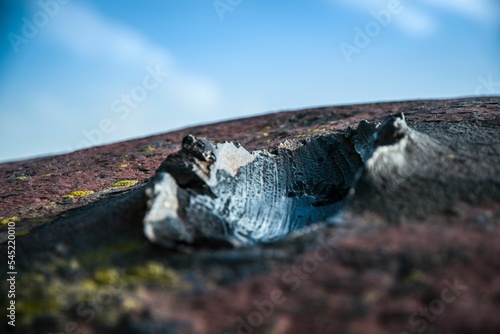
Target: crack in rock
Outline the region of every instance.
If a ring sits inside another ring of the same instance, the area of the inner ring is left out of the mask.
[[[287,140],[274,149],[249,152],[238,144],[229,142],[215,143],[189,135],[184,138],[181,151],[167,157],[158,170],[156,177],[146,191],[148,208],[144,221],[144,233],[150,241],[173,249],[183,244],[206,246],[249,246],[276,241],[294,233],[306,232],[315,223],[336,223],[349,213],[375,212],[387,222],[394,221],[403,216],[411,217],[417,205],[419,214],[448,209],[455,203],[465,200],[473,194],[478,201],[484,198],[476,194],[498,193],[498,183],[477,183],[465,185],[462,181],[473,169],[459,165],[460,151],[451,149],[446,143],[456,141],[454,137],[438,139],[409,127],[402,115],[387,117],[381,125],[362,121],[357,128],[306,140]],[[433,192],[441,197],[437,200],[432,197]]]
[[[425,171],[429,168],[434,168],[433,164],[429,163],[428,159],[438,156],[445,156],[452,153],[442,145],[427,135],[411,129],[406,123],[403,115],[398,117],[389,116],[377,130],[374,136],[374,151],[367,161],[364,176],[371,183],[384,185],[385,189],[390,188],[398,187],[401,182],[407,179],[417,171],[415,170]]]
[[[450,221],[468,207],[487,207],[500,201],[500,184],[498,167],[500,163],[500,144],[497,127],[498,121],[482,123],[471,122],[450,124],[435,122],[423,124],[415,123],[413,129],[407,125],[403,117],[390,116],[378,127],[374,137],[374,151],[361,171],[349,200],[349,205],[336,219],[342,216],[360,217],[365,213],[376,214],[366,218],[370,220],[382,218],[387,223],[410,222],[416,220],[424,220],[431,215]]]
[[[340,210],[348,192],[353,187],[356,173],[370,152],[371,141],[377,125],[364,122],[355,130],[349,129],[341,133],[308,140],[287,140],[274,149],[249,152],[238,144],[228,142],[216,144],[204,139],[199,139],[189,135],[184,138],[181,151],[168,157],[160,167],[156,178],[146,193],[149,198],[148,204],[149,208],[144,220],[145,235],[153,242],[172,248],[179,244],[206,244],[242,246],[271,242],[332,216]]]

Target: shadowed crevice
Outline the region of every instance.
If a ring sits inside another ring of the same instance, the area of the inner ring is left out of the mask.
[[[287,140],[274,149],[250,152],[239,145],[230,142],[215,143],[189,135],[184,138],[181,151],[168,157],[159,168],[157,178],[146,192],[149,198],[149,210],[145,218],[145,234],[152,241],[174,249],[178,243],[194,244],[207,239],[220,245],[243,246],[271,242],[331,217],[341,209],[350,189],[354,186],[355,177],[363,162],[371,153],[376,125],[363,121],[356,130],[351,129],[338,133],[307,140]]]
[[[395,223],[413,219],[424,219],[427,215],[445,213],[456,209],[457,205],[486,203],[499,198],[500,187],[498,182],[484,182],[496,178],[495,166],[500,164],[494,127],[485,128],[469,125],[452,133],[438,123],[429,124],[418,131],[407,125],[404,115],[388,116],[381,125],[362,121],[357,128],[307,140],[287,140],[274,149],[250,152],[239,145],[230,142],[216,143],[190,136],[185,137],[181,151],[169,156],[162,164],[155,179],[147,190],[148,210],[144,220],[144,231],[149,241],[174,249],[180,244],[213,244],[225,246],[247,246],[275,241],[296,232],[306,231],[309,226],[318,223],[345,221],[345,217],[370,213],[385,223]],[[471,153],[468,145],[478,146],[474,143],[459,144],[465,133],[475,141],[484,143],[481,150]]]

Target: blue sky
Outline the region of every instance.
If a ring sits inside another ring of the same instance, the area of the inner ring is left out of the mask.
[[[316,106],[424,98],[442,98],[481,95],[500,95],[500,8],[497,0],[301,0],[276,1],[262,0],[150,0],[136,1],[48,0],[32,1],[2,0],[0,19],[0,162],[73,150],[167,131],[193,125],[277,111]]]

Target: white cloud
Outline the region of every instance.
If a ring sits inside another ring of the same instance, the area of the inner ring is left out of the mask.
[[[199,108],[203,110],[211,109],[219,105],[221,99],[220,92],[215,82],[209,79],[190,72],[177,66],[171,53],[162,46],[150,42],[139,33],[134,30],[111,21],[103,17],[88,7],[73,3],[65,9],[64,15],[60,15],[61,19],[51,26],[50,34],[53,39],[78,56],[83,58],[90,63],[95,62],[106,62],[110,64],[122,66],[123,71],[144,71],[145,67],[149,65],[156,66],[170,73],[166,83],[161,85],[160,89],[172,101],[185,110]]]
[[[220,107],[220,93],[217,86],[207,79],[192,75],[183,73],[176,73],[174,72],[170,83],[166,85],[170,96],[173,98],[179,103],[186,106],[191,110],[198,110],[201,112],[205,112],[214,110]]]
[[[397,17],[395,19],[398,26],[405,31],[415,36],[420,36],[424,37],[430,35],[436,30],[437,26],[437,22],[429,15],[424,11],[414,8],[410,10],[406,10]]]
[[[406,32],[415,36],[422,36],[429,35],[437,29],[439,25],[438,11],[442,11],[452,13],[462,16],[481,24],[489,24],[497,21],[499,14],[497,8],[493,0],[420,0],[416,1],[412,0],[399,0],[403,10],[395,19],[397,26]],[[388,4],[390,0],[329,0],[333,3],[355,8],[368,14],[372,11],[378,11],[387,8]]]
[[[393,18],[397,26],[405,32],[415,36],[424,36],[433,32],[436,27],[436,23],[432,17],[426,12],[418,9],[407,1],[401,0],[399,5],[402,9],[401,13],[394,17]],[[373,12],[377,12],[382,10],[387,9],[389,1],[387,0],[331,0],[333,3],[354,8],[369,15]]]
[[[168,51],[161,47],[154,45],[149,42],[134,30],[111,21],[101,16],[90,8],[76,3],[70,3],[64,10],[62,14],[57,16],[53,24],[49,25],[49,36],[66,47],[78,56],[90,60],[98,58],[107,58],[114,61],[133,63],[142,62],[159,63],[163,65],[170,65],[172,59]]]
[[[163,46],[151,42],[138,32],[104,17],[90,8],[71,2],[48,29],[49,38],[77,56],[85,67],[92,71],[96,68],[106,68],[106,74],[96,72],[95,79],[97,84],[108,90],[115,84],[115,93],[108,94],[107,99],[99,102],[103,106],[102,113],[110,113],[109,104],[123,93],[128,93],[136,85],[140,85],[147,66],[157,67],[170,74],[158,87],[149,92],[148,96],[128,118],[119,121],[120,125],[113,133],[108,136],[109,141],[118,140],[159,131],[158,127],[164,126],[163,131],[176,127],[198,122],[197,120],[207,121],[210,115],[219,111],[222,103],[222,96],[217,84],[209,78],[198,75],[177,65],[172,54]],[[112,76],[105,78],[106,83],[99,82],[103,75]],[[98,122],[103,115],[99,115],[94,122]],[[156,118],[153,125],[151,120],[152,116]],[[116,93],[116,86],[120,91]]]
[[[444,9],[444,10],[457,13],[482,23],[490,23],[494,21],[499,15],[494,2],[497,0],[423,0],[428,6],[438,8]]]

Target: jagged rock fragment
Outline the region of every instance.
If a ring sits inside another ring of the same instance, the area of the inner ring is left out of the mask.
[[[274,149],[249,152],[239,145],[228,142],[215,144],[207,140],[186,136],[181,151],[168,157],[158,171],[158,176],[147,191],[149,209],[144,220],[145,235],[152,241],[174,249],[179,244],[217,244],[237,246],[247,246],[274,241],[316,223],[327,221],[337,223],[346,217],[367,213],[373,214],[385,223],[395,223],[413,219],[423,219],[426,215],[444,213],[456,210],[462,204],[476,205],[500,200],[500,182],[490,182],[498,179],[499,154],[494,129],[465,126],[465,130],[435,123],[416,129],[410,128],[401,114],[387,117],[381,126],[364,121],[355,129],[302,141],[287,140]],[[468,141],[485,142],[474,152],[470,152]]]
[[[146,193],[149,197],[149,210],[144,220],[146,236],[153,242],[172,247],[179,243],[213,242],[238,246],[246,246],[261,242],[271,242],[310,225],[324,220],[339,211],[348,192],[353,187],[355,176],[371,145],[367,142],[375,132],[375,125],[366,123],[359,132],[351,129],[343,133],[320,137],[307,141],[287,140],[271,151],[264,150],[251,152],[236,144],[227,142],[214,144],[206,140],[188,136],[184,139],[181,151],[168,157],[160,168],[156,179]]]

